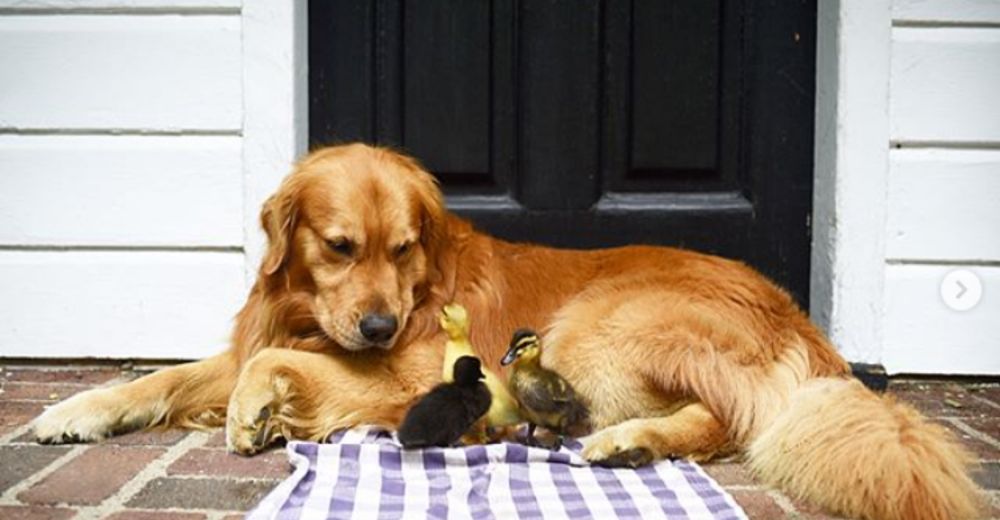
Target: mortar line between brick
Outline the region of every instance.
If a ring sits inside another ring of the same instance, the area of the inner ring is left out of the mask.
[[[723,487],[725,491],[730,492],[755,491],[765,491],[768,489],[758,485],[725,485],[721,487]]]
[[[83,389],[88,389],[92,387],[96,387],[97,385],[90,383],[71,382],[53,381],[5,381],[4,385],[17,385],[40,386],[60,386],[77,387]]]
[[[1000,410],[1000,405],[987,398],[979,396],[974,394],[970,394],[973,398],[995,409]]]
[[[990,436],[966,424],[959,418],[944,418],[950,423],[967,434],[1000,450],[1000,441],[994,439]]]
[[[67,452],[54,460],[48,465],[9,488],[0,498],[0,505],[23,505],[16,497],[21,492],[33,486],[88,449],[91,445],[75,445]]]
[[[27,433],[31,430],[31,421],[25,424],[18,427],[4,435],[0,436],[0,444],[12,444],[13,440]]]
[[[771,497],[786,514],[798,514],[797,510],[791,501],[781,492],[774,490],[767,490],[766,494]]]
[[[201,432],[192,432],[171,447],[141,470],[127,482],[114,494],[97,505],[80,507],[77,518],[82,519],[101,518],[118,511],[125,509],[125,504],[145,487],[148,483],[157,478],[165,476],[167,467],[190,450],[199,446],[205,442],[205,434]]]

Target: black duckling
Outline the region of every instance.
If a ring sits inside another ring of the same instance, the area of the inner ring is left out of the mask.
[[[488,388],[482,381],[485,377],[482,371],[480,359],[472,356],[462,356],[457,359],[453,368],[454,382],[439,384],[423,397],[408,411],[398,432],[399,441],[406,448],[418,448],[430,446],[438,446],[445,447],[453,445],[489,410],[492,399]]]
[[[567,381],[554,371],[543,368],[540,364],[541,343],[536,333],[527,329],[520,329],[514,333],[507,352],[501,362],[502,365],[512,365],[508,380],[511,392],[520,404],[522,414],[529,422],[527,440],[530,445],[541,445],[534,437],[535,426],[540,425],[560,435],[554,448],[561,446],[561,436],[566,434],[570,428],[582,426],[588,420],[588,412],[578,395]]]

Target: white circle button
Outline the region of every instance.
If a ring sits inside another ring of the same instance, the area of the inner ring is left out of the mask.
[[[982,284],[976,274],[968,270],[959,269],[949,272],[944,278],[940,287],[941,298],[948,307],[956,311],[965,311],[974,308],[982,298]]]

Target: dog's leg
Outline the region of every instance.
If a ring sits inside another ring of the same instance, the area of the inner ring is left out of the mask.
[[[608,427],[582,439],[584,445],[583,456],[594,464],[616,467],[638,467],[660,459],[671,457],[686,458],[696,461],[704,461],[734,451],[722,424],[701,403],[692,403],[668,416],[662,417],[633,419]]]
[[[395,428],[413,401],[433,383],[434,372],[422,379],[401,376],[390,366],[395,355],[331,355],[284,349],[265,349],[251,359],[241,373],[229,403],[226,428],[227,446],[232,451],[247,455],[257,452],[278,437],[311,440],[322,440],[335,430],[364,424]]]
[[[49,408],[33,421],[34,434],[39,442],[48,443],[83,442],[95,441],[116,433],[160,424],[189,427],[219,425],[237,372],[237,363],[228,352],[203,360],[164,369],[125,384],[95,389],[78,394]]]

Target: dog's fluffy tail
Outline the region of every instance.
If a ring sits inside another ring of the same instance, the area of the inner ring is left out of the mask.
[[[888,520],[945,520],[974,518],[981,507],[981,499],[967,472],[971,458],[944,428],[930,422],[908,405],[896,402],[892,397],[875,395],[856,380],[840,378],[807,379],[791,393],[786,407],[761,429],[749,445],[749,464],[759,477],[797,497],[824,507],[833,512],[853,518]]]

